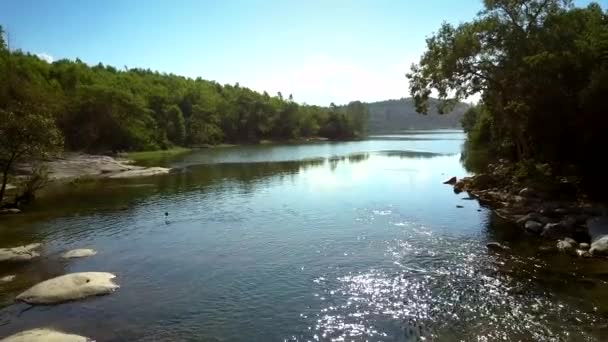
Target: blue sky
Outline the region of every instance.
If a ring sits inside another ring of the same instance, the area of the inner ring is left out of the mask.
[[[424,39],[446,21],[456,24],[471,19],[481,8],[481,0],[365,0],[76,0],[0,0],[0,23],[10,34],[11,47],[47,56],[51,59],[78,58],[90,64],[102,63],[120,67],[139,67],[193,77],[215,80],[223,84],[238,82],[244,86],[273,93],[293,94],[296,101],[324,105],[355,100],[371,101],[408,96],[407,82],[404,75],[424,50]],[[580,0],[577,4],[584,5],[590,1]],[[600,0],[604,8],[607,0]]]

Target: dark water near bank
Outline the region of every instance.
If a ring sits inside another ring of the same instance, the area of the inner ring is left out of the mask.
[[[0,265],[0,275],[17,274],[16,282],[0,285],[0,337],[28,328],[48,326],[105,341],[381,341],[603,340],[608,336],[608,263],[602,261],[536,253],[540,242],[526,237],[462,194],[458,196],[440,182],[449,176],[466,174],[458,158],[464,134],[450,131],[425,131],[373,137],[366,141],[301,145],[237,147],[198,151],[165,162],[180,170],[167,176],[74,185],[55,190],[23,215],[0,219],[0,245],[11,246],[38,241],[44,242],[43,259],[24,265]],[[54,306],[32,307],[11,302],[15,295],[30,285],[53,276],[76,271],[105,271],[115,273],[121,288],[112,295]],[[96,257],[66,262],[57,257],[63,250],[90,246],[100,251]],[[511,254],[491,254],[484,248],[487,241],[500,241],[514,247]],[[165,224],[164,211],[170,212],[170,224]]]

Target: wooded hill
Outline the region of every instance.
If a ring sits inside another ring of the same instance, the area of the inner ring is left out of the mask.
[[[422,115],[416,112],[414,100],[410,98],[402,98],[397,100],[389,100],[367,103],[370,112],[369,131],[373,133],[377,133],[408,129],[429,129],[462,128],[461,121],[464,113],[470,106],[464,103],[458,103],[450,112],[443,114],[438,114],[437,107],[437,100],[429,99],[430,107],[428,115]]]

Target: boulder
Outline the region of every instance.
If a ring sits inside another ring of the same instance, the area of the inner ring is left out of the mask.
[[[524,224],[524,228],[527,232],[535,234],[540,234],[543,230],[543,224],[536,221],[530,220]]]
[[[42,245],[39,243],[34,243],[28,245],[16,247],[8,248],[0,248],[0,261],[8,261],[12,262],[21,261],[28,261],[41,255],[35,251]]]
[[[0,284],[5,283],[7,283],[13,281],[16,277],[16,275],[6,275],[8,276],[1,277],[0,280]]]
[[[45,328],[39,328],[20,332],[0,340],[0,342],[81,342],[94,341],[90,339],[79,335],[69,334]]]
[[[540,214],[535,212],[532,212],[527,214],[521,218],[517,221],[518,224],[525,227],[525,224],[529,221],[534,221],[544,225],[550,222],[550,220],[546,217],[545,217]]]
[[[492,176],[488,174],[479,174],[474,177],[472,183],[473,188],[477,189],[478,190],[484,190],[489,188],[493,186],[496,182],[496,181],[493,176]]]
[[[486,245],[488,249],[498,251],[505,251],[510,250],[510,248],[497,242],[490,242],[486,244]]]
[[[556,223],[549,223],[545,225],[541,234],[542,237],[550,239],[558,239],[570,236],[574,234],[577,230],[572,221],[568,220],[564,220]]]
[[[577,256],[587,258],[592,256],[589,252],[588,250],[578,249],[574,252],[576,252]]]
[[[61,276],[44,281],[19,294],[16,299],[23,301],[29,304],[51,304],[86,298],[90,296],[103,295],[109,294],[116,290],[119,286],[111,281],[115,278],[114,274],[102,272],[82,272],[80,273],[74,273]]]
[[[91,256],[98,254],[96,253],[98,252],[92,249],[84,248],[82,249],[76,249],[63,253],[61,257],[64,259],[79,258]]]
[[[457,183],[457,177],[453,176],[455,177],[452,177],[444,181],[443,184],[448,184],[453,185]]]
[[[454,192],[458,194],[466,189],[466,183],[462,180],[458,180],[454,185]]]
[[[591,244],[589,252],[593,255],[608,255],[608,235],[605,235],[596,240]]]
[[[580,249],[583,250],[588,250],[590,249],[590,245],[587,243],[580,243],[579,246]]]
[[[565,241],[571,244],[576,247],[578,246],[578,242],[574,239],[570,237],[567,237],[562,240]]]
[[[559,251],[566,252],[572,251],[576,248],[575,247],[570,241],[564,240],[559,240],[556,247]]]

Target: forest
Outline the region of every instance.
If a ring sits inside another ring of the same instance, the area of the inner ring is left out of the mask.
[[[506,159],[524,168],[547,163],[556,176],[576,178],[583,188],[596,195],[607,197],[608,191],[605,169],[601,166],[606,150],[606,134],[608,127],[608,103],[605,98],[608,93],[608,13],[596,2],[584,7],[575,7],[571,1],[559,0],[484,0],[484,8],[474,20],[456,26],[445,23],[426,42],[427,47],[418,64],[413,65],[409,74],[410,90],[419,112],[427,112],[430,96],[438,96],[442,101],[442,109],[447,110],[457,101],[479,94],[481,99],[478,105],[465,113],[462,122],[468,137],[465,152],[467,161],[484,160],[483,166],[493,159]]]
[[[0,26],[0,116],[5,119],[0,130],[7,131],[8,119],[15,120],[27,116],[47,119],[49,130],[58,129],[63,139],[65,149],[92,152],[109,152],[164,149],[174,146],[197,146],[224,143],[256,143],[262,140],[288,140],[313,137],[322,137],[336,140],[357,138],[365,135],[368,116],[367,107],[360,102],[352,102],[348,105],[323,107],[296,103],[291,95],[285,97],[280,93],[272,96],[265,92],[261,93],[239,85],[223,85],[200,78],[195,79],[143,69],[123,69],[101,64],[90,66],[78,59],[74,61],[65,59],[49,63],[32,54],[11,49]]]

